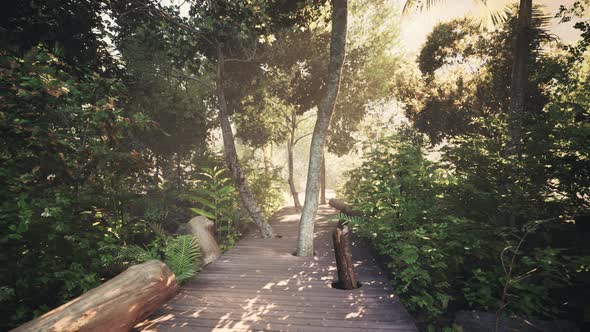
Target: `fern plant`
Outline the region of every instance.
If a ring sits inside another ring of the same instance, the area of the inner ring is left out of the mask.
[[[353,216],[345,214],[340,212],[341,213],[336,214],[333,220],[333,221],[337,221],[342,223],[342,225],[346,225],[350,224],[354,225],[358,225],[365,221],[365,218],[357,216]]]
[[[200,263],[201,253],[199,245],[196,239],[191,235],[181,235],[170,240],[165,250],[165,262],[174,274],[175,274],[177,281],[182,282],[191,278],[200,270]]]
[[[139,245],[128,245],[120,248],[116,253],[114,258],[114,262],[122,266],[126,266],[134,264],[141,263],[154,259],[159,260],[160,256],[156,247],[150,247],[152,248],[137,246]]]
[[[201,250],[197,240],[191,235],[183,235],[174,237],[161,232],[158,237],[145,247],[134,245],[125,246],[116,248],[112,260],[108,264],[124,267],[145,262],[151,260],[163,260],[166,264],[175,275],[178,282],[181,283],[193,277],[200,269]]]

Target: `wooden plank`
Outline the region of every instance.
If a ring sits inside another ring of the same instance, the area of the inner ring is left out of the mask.
[[[292,255],[296,247],[299,216],[289,209],[282,209],[272,221],[276,233],[283,236],[279,239],[262,239],[255,233],[243,239],[234,247],[204,269],[199,275],[184,286],[179,294],[149,319],[136,326],[139,331],[244,331],[248,330],[281,331],[417,331],[412,319],[400,303],[398,298],[391,293],[389,282],[367,250],[357,244],[353,243],[353,260],[359,280],[365,285],[358,289],[347,291],[331,288],[331,282],[335,279],[336,267],[330,236],[337,223],[325,221],[336,212],[330,208],[322,207],[315,228],[316,236],[315,240],[317,255],[313,257],[297,257]]]

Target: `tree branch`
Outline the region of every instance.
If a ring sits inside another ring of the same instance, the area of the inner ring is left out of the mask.
[[[302,136],[301,136],[294,141],[293,145],[297,144],[298,142],[299,141],[304,138],[308,136],[312,135],[312,133],[307,133],[309,134],[306,134]]]

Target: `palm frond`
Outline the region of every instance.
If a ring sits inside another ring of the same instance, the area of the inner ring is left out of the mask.
[[[425,10],[423,9],[429,10],[436,5],[446,0],[407,0],[404,5],[402,12],[405,15],[409,14],[411,11],[415,10],[420,11]]]
[[[510,12],[510,6],[504,5],[500,7],[492,5],[490,2],[495,2],[488,0],[472,0],[476,3],[482,5],[486,8],[487,14],[481,21],[481,25],[485,25],[489,21],[491,21],[493,26],[499,26],[507,19]],[[437,5],[447,1],[445,0],[407,0],[403,7],[402,14],[407,15],[414,11],[430,10]]]
[[[177,281],[181,282],[193,277],[200,268],[200,261],[201,253],[199,245],[196,239],[191,235],[181,235],[171,240],[165,250],[165,262],[173,273],[175,274]]]

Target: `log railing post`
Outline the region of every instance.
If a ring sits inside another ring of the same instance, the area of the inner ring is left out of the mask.
[[[350,232],[348,226],[343,226],[341,230],[339,227],[334,230],[333,237],[334,247],[337,266],[338,278],[338,287],[347,290],[358,288],[358,284],[354,270],[352,258],[350,238]]]

